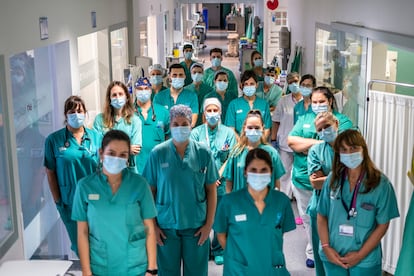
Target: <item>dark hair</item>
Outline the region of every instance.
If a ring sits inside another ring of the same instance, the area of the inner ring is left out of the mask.
[[[172,69],[183,69],[184,71],[185,73],[185,71],[184,67],[180,64],[178,63],[177,63],[170,65],[168,74],[169,73],[170,74]]]
[[[247,169],[247,168],[252,161],[256,159],[262,160],[270,167],[271,173],[273,170],[272,159],[270,155],[266,150],[260,148],[256,148],[251,150],[247,153],[247,155],[245,161],[245,167],[244,169],[246,173]]]
[[[104,136],[102,140],[101,146],[101,150],[104,151],[106,147],[107,147],[109,143],[115,140],[121,141],[125,141],[128,145],[128,151],[130,151],[130,148],[131,144],[129,136],[123,131],[119,130],[109,130]]]
[[[241,84],[241,86],[243,86],[245,81],[246,81],[251,78],[253,78],[257,84],[258,81],[256,73],[252,70],[245,70],[241,76],[240,80]]]
[[[299,84],[302,84],[302,82],[308,79],[312,80],[312,86],[315,87],[316,87],[316,79],[313,75],[309,74],[306,74],[302,76],[300,80]]]
[[[331,106],[332,112],[334,111],[338,111],[338,110],[336,102],[334,95],[328,87],[323,86],[319,86],[319,87],[314,88],[310,96],[310,100],[314,94],[315,93],[321,93],[329,100],[327,101],[331,100]]]
[[[64,104],[64,115],[66,116],[69,111],[77,109],[78,109],[80,105],[84,110],[86,114],[86,109],[84,101],[78,96],[69,96],[71,97],[67,98]]]
[[[334,151],[334,158],[332,168],[332,176],[330,182],[330,189],[337,189],[341,181],[342,175],[346,167],[340,160],[340,149],[343,144],[350,146],[358,146],[362,147],[363,160],[361,164],[364,172],[365,172],[365,181],[364,183],[365,189],[362,193],[367,193],[378,186],[380,181],[381,173],[375,166],[368,153],[367,145],[363,137],[359,131],[354,129],[348,129],[339,134],[335,140],[333,147]]]
[[[122,111],[121,115],[129,125],[132,123],[132,118],[135,112],[133,107],[131,94],[129,93],[128,89],[124,83],[120,81],[113,81],[108,85],[106,93],[104,106],[103,111],[103,123],[104,127],[111,129],[115,126],[115,110],[111,104],[111,91],[113,87],[118,86],[122,88],[124,92],[126,99],[126,104],[122,107]]]
[[[222,75],[226,75],[228,79],[229,77],[229,76],[227,72],[223,70],[220,70],[216,72],[214,76],[214,81],[217,80],[218,76]]]
[[[221,48],[214,48],[210,50],[210,57],[212,53],[217,52],[221,54],[222,56],[223,54],[223,52]]]
[[[252,52],[250,57],[251,63],[253,66],[254,64],[254,60],[253,59],[254,55],[259,54],[262,58],[263,56],[259,51],[255,50],[253,51]]]

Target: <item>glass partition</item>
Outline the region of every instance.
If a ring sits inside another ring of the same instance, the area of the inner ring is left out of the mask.
[[[6,105],[4,98],[6,89],[5,80],[4,58],[0,55],[0,260],[17,239],[18,232],[17,227],[16,205],[14,199],[14,188],[11,184],[9,176],[9,166],[8,162],[10,155],[7,139],[5,123],[5,119],[7,115],[4,108]]]
[[[119,80],[124,81],[124,69],[128,68],[128,32],[126,27],[125,27],[110,31],[111,48],[111,52],[112,80]]]
[[[363,127],[365,99],[365,85],[366,59],[367,39],[357,35],[332,29],[329,25],[317,24],[316,33],[315,62],[315,75],[318,86],[323,85],[331,88],[335,95],[339,111],[347,115],[356,126]]]

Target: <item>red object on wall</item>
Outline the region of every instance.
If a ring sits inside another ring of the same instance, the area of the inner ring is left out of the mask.
[[[268,9],[273,10],[274,10],[278,7],[279,3],[278,0],[272,0],[274,1],[269,0],[268,2],[267,0],[267,5]]]

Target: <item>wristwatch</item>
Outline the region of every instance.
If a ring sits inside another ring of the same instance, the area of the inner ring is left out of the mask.
[[[158,275],[158,269],[147,269],[146,272],[152,275]]]

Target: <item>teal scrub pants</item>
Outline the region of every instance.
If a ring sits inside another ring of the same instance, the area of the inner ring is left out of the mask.
[[[217,234],[214,230],[213,237],[213,239],[211,245],[211,254],[213,257],[218,256],[223,256],[224,251],[219,242],[218,243]],[[218,207],[221,200],[222,196],[218,196],[217,199],[217,205]]]
[[[314,260],[316,275],[319,276],[326,276],[322,261],[319,254],[319,245],[320,241],[318,233],[317,224],[317,216],[311,215],[310,216],[310,221],[312,232],[312,244],[314,256]]]
[[[158,245],[157,250],[158,268],[159,276],[181,276],[181,259],[183,264],[183,275],[188,276],[208,276],[208,270],[209,250],[210,244],[209,239],[201,246],[198,245],[199,236],[194,236],[198,229],[186,229],[182,230],[168,229],[162,229],[167,238],[163,240],[164,244],[163,246]]]
[[[369,276],[381,276],[382,274],[381,264],[371,267],[367,267],[369,268],[355,266],[348,269],[345,269],[329,262],[324,261],[323,264],[327,276],[359,276],[364,275]]]
[[[77,221],[72,220],[71,218],[72,210],[72,206],[67,205],[62,203],[56,204],[57,209],[64,224],[70,239],[71,243],[71,250],[76,253],[79,257],[77,243]]]

